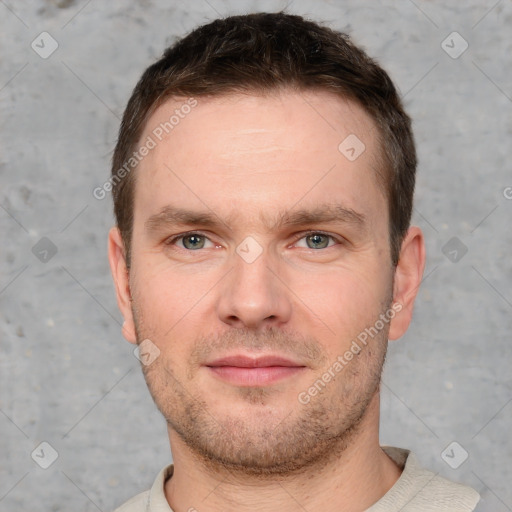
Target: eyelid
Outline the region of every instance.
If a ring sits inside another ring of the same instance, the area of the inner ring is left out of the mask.
[[[294,244],[306,237],[312,235],[316,234],[325,236],[335,241],[339,245],[343,244],[347,241],[339,235],[334,235],[330,233],[319,230],[310,230],[303,232],[299,233],[294,240]],[[322,249],[302,248],[304,249],[316,252],[320,252],[330,248],[335,247],[332,245]]]
[[[194,230],[191,231],[171,236],[166,239],[165,238],[164,244],[167,245],[174,245],[175,242],[187,236],[195,235],[199,235],[209,240],[213,243],[214,243],[206,233],[200,231]],[[193,251],[188,251],[191,252]]]
[[[344,238],[338,235],[334,235],[320,230],[310,230],[301,232],[296,235],[293,242],[295,244],[300,240],[306,237],[314,234],[318,234],[329,237],[335,241],[339,244],[342,244],[346,242]],[[187,232],[171,236],[165,240],[164,245],[175,245],[175,242],[187,236],[198,235],[204,237],[210,241],[210,242],[214,243],[206,233],[196,230],[192,230]],[[184,249],[188,252],[197,252],[195,251],[191,251]],[[318,249],[310,249],[318,252]]]

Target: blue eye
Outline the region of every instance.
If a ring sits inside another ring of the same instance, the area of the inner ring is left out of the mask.
[[[178,245],[179,248],[190,252],[194,252],[204,248],[208,248],[207,244],[210,243],[210,248],[216,245],[205,235],[199,232],[190,232],[184,234],[178,235],[167,240],[165,244],[169,246]],[[304,248],[317,250],[329,248],[337,243],[341,243],[341,241],[331,235],[321,232],[311,231],[296,239],[295,244],[304,240],[306,244],[301,247]],[[330,240],[334,242],[333,244],[329,245]],[[181,241],[181,246],[177,244]]]
[[[205,242],[205,238],[200,235],[192,234],[193,235],[188,235],[184,237],[183,237],[182,241],[185,248],[190,249],[199,249],[204,247]]]
[[[206,241],[212,242],[204,235],[200,233],[193,232],[189,233],[183,234],[170,239],[165,243],[168,245],[174,245],[181,240],[182,246],[181,248],[192,251],[205,248]]]
[[[305,237],[306,241],[311,243],[314,246],[309,248],[320,249],[328,247],[329,242],[329,238],[333,238],[323,234],[319,233],[317,234],[309,235]]]
[[[304,236],[297,240],[299,241],[304,240],[306,241],[306,248],[313,249],[324,249],[329,247],[329,239],[338,242],[333,236],[320,232],[310,232]]]

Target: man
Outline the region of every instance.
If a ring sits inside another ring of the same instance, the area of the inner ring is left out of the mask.
[[[118,512],[146,511],[203,512],[249,511],[471,511],[479,500],[478,492],[422,469],[409,450],[379,446],[379,386],[388,340],[398,339],[408,328],[425,261],[424,239],[419,227],[409,227],[415,178],[416,157],[410,121],[387,74],[344,35],[297,16],[261,13],[218,20],[199,28],[167,50],[161,60],[148,68],[135,88],[124,115],[114,155],[111,180],[117,225],[109,233],[109,258],[126,340],[137,344],[147,385],[167,424],[174,464],[161,470],[152,488],[119,507]]]

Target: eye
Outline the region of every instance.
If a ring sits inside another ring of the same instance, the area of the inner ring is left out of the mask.
[[[215,247],[215,245],[205,234],[198,232],[189,232],[169,238],[164,244],[168,246],[176,246],[181,249],[192,252],[202,249]],[[302,245],[303,248],[316,250],[328,248],[341,243],[343,241],[329,234],[314,231],[304,234],[295,241],[296,245],[298,242],[305,241],[306,246]],[[332,240],[334,243],[330,244],[328,243]]]
[[[306,240],[306,248],[311,249],[324,249],[330,247],[329,242],[329,238],[335,242],[334,246],[337,243],[341,243],[341,241],[331,235],[326,234],[321,232],[310,232],[303,236],[297,241]]]
[[[164,243],[167,245],[177,245],[181,249],[192,251],[205,248],[205,244],[209,242],[211,247],[215,246],[206,236],[198,232],[190,232],[183,234],[170,238]],[[180,247],[179,242],[181,242],[181,246]]]

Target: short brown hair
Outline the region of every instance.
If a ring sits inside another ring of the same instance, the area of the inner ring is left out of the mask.
[[[412,212],[416,164],[416,154],[410,119],[404,110],[399,96],[388,74],[362,50],[351,42],[349,36],[299,16],[280,12],[230,16],[199,27],[166,49],[161,59],[146,69],[135,88],[125,110],[112,160],[112,188],[116,221],[122,236],[128,267],[130,263],[135,178],[134,172],[122,173],[123,179],[119,179],[119,172],[130,158],[135,150],[150,115],[165,101],[173,97],[219,96],[223,94],[242,92],[264,93],[290,87],[300,90],[321,90],[333,92],[362,106],[378,126],[383,160],[379,173],[387,197],[390,223],[389,228],[391,258],[394,265],[398,262],[401,244],[409,226]]]

